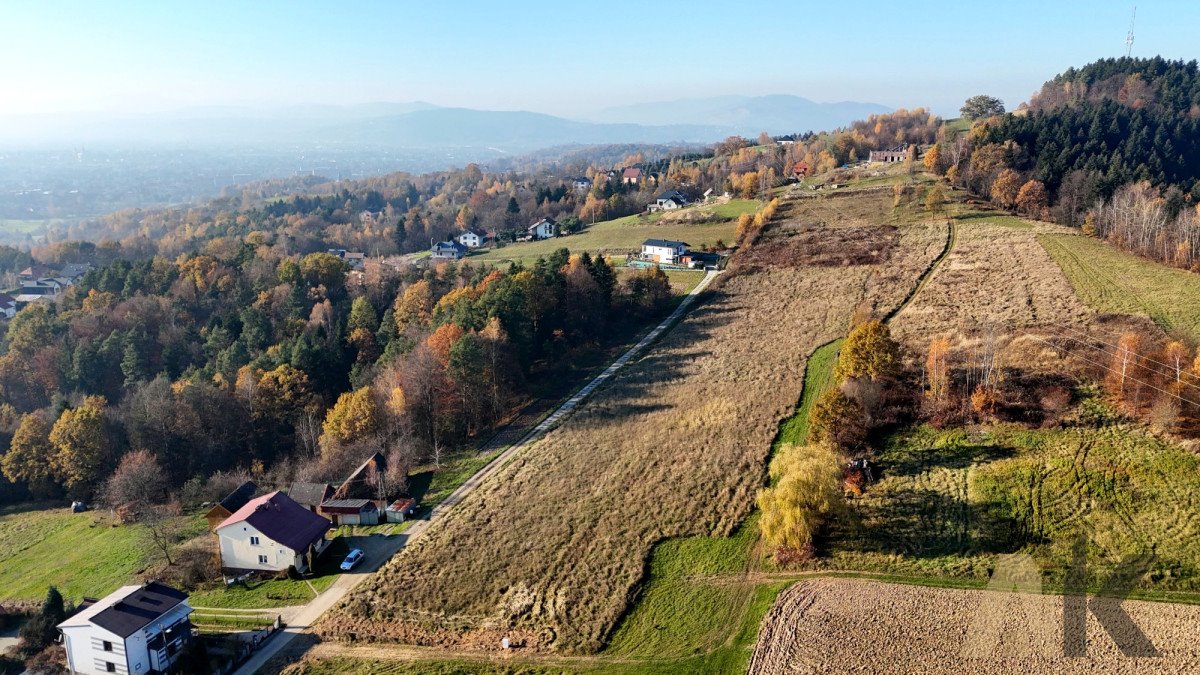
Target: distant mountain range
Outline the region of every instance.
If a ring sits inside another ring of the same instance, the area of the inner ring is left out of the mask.
[[[798,132],[830,130],[874,114],[890,112],[891,108],[873,103],[847,102],[820,103],[793,95],[774,95],[754,97],[729,95],[706,98],[696,98],[638,104],[605,109],[595,116],[595,121],[611,123],[619,122],[646,125],[682,124],[722,127],[743,135],[756,135],[763,131],[776,135]]]
[[[774,134],[832,129],[889,108],[871,103],[818,103],[794,96],[720,97],[640,104],[604,110],[592,121],[579,121],[529,111],[487,111],[464,108],[443,108],[424,102],[363,104],[354,106],[302,105],[263,109],[228,106],[197,108],[153,114],[72,114],[0,117],[0,143],[7,145],[113,143],[164,144],[199,146],[251,145],[256,146],[358,147],[418,149],[485,148],[511,154],[559,145],[630,143],[708,143],[733,134],[754,135],[764,130]]]

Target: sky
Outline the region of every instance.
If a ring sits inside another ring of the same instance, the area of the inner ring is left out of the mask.
[[[820,101],[856,100],[898,107],[924,106],[951,117],[968,95],[988,92],[1015,107],[1055,74],[1098,58],[1124,55],[1132,3],[1097,0],[1009,0],[991,3],[904,1],[812,2],[808,0],[639,1],[443,1],[109,0],[0,0],[0,115],[80,111],[157,112],[198,106],[231,105],[262,107],[305,103],[344,104],[415,101],[493,110],[529,110],[586,119],[591,111],[631,103],[726,94],[792,94]],[[1196,59],[1195,27],[1200,24],[1200,3],[1195,0],[1139,0],[1133,55]]]

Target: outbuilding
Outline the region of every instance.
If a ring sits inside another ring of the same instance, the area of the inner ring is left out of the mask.
[[[342,525],[374,525],[379,523],[379,509],[373,500],[365,499],[336,499],[327,501],[320,506],[319,512],[330,520],[335,526]]]

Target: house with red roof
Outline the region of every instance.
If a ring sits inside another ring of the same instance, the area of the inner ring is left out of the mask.
[[[622,179],[623,183],[628,184],[637,184],[641,181],[642,169],[635,167],[630,167],[623,170]]]
[[[259,571],[266,572],[283,572],[294,566],[301,573],[308,571],[329,543],[325,535],[331,527],[330,521],[306,508],[279,490],[250,500],[216,527],[223,570],[238,573]]]

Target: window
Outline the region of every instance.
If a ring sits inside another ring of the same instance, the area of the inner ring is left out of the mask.
[[[113,646],[110,641],[103,641],[102,644],[103,651],[108,652],[113,652]]]
[[[105,662],[105,668],[106,672],[116,672],[116,667],[115,663],[111,662]]]
[[[260,541],[259,537],[255,536],[251,536],[250,539],[250,544],[254,546],[256,546],[260,545]]]
[[[268,557],[265,555],[260,555],[259,554],[258,559],[259,564],[267,564],[268,562]]]

